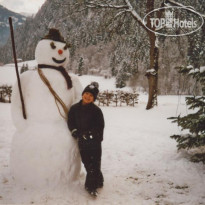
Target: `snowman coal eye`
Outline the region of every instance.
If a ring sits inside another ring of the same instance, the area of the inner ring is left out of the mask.
[[[50,45],[52,49],[55,49],[56,47],[53,41],[52,43],[51,41]]]

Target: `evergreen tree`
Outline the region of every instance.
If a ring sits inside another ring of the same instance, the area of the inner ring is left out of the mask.
[[[202,149],[205,144],[205,67],[200,67],[201,65],[205,65],[205,52],[204,48],[205,32],[205,26],[204,24],[198,32],[188,36],[188,48],[187,59],[191,66],[183,67],[179,68],[179,72],[183,74],[188,75],[192,77],[196,80],[196,84],[198,83],[201,90],[201,96],[194,96],[186,98],[186,103],[189,109],[194,111],[192,113],[182,117],[181,116],[170,118],[180,126],[182,130],[188,130],[187,134],[176,135],[170,136],[177,141],[178,145],[177,144],[178,149],[191,149],[200,148],[196,150],[196,154],[192,154],[191,160],[195,162],[201,161],[205,164],[205,151]],[[186,3],[190,5],[193,4],[196,10],[202,13],[205,13],[205,6],[202,2],[204,0],[199,0],[198,4],[192,1],[185,0]],[[201,149],[201,152],[197,151]]]
[[[81,76],[83,74],[84,68],[84,60],[81,56],[80,58],[78,68],[78,74]]]
[[[129,78],[131,75],[131,73],[129,71],[130,69],[126,62],[124,61],[122,66],[118,72],[117,76],[116,77],[116,87],[118,88],[122,88],[126,86],[126,82]]]
[[[111,72],[112,76],[116,76],[117,74],[116,63],[117,65],[116,61],[116,57],[114,53],[110,60],[110,62]]]
[[[186,130],[190,131],[186,134],[184,134],[174,135],[170,137],[174,139],[177,141],[178,145],[177,144],[178,149],[183,149],[202,148],[205,144],[205,67],[202,67],[194,69],[192,66],[182,67],[179,70],[180,73],[191,76],[199,82],[201,86],[202,94],[201,96],[197,96],[187,97],[186,99],[186,103],[188,106],[188,108],[194,110],[194,112],[185,116],[181,117],[180,115],[177,117],[172,117],[168,119],[173,119],[173,122],[175,122],[180,126],[182,130]],[[200,152],[202,153],[193,154],[191,158],[192,161],[197,162],[201,161],[205,164],[205,151]]]
[[[28,71],[28,65],[27,63],[25,67],[24,63],[22,67],[21,66],[20,74],[22,74],[24,72]]]

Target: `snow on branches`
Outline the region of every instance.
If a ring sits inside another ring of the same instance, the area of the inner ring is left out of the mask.
[[[115,5],[111,3],[108,1],[101,1],[104,3],[100,3],[97,1],[86,1],[87,7],[94,8],[108,8],[123,9],[128,9],[128,6],[126,5]]]
[[[174,0],[166,0],[166,1],[165,5],[170,6],[176,6],[184,8],[188,8],[194,10],[195,12],[195,8],[192,6],[187,6],[183,4],[179,3]],[[204,19],[205,17],[205,15],[198,12]]]
[[[145,28],[143,29],[147,29],[143,22],[143,21],[142,17],[138,14],[131,4],[129,0],[124,0],[125,4],[117,5],[110,3],[112,2],[108,0],[100,1],[91,1],[87,0],[86,2],[86,6],[89,8],[106,8],[117,9],[121,10],[116,16],[116,17],[120,15],[125,12],[130,12],[132,16],[136,19],[141,26]]]
[[[146,72],[146,76],[149,75],[153,75],[153,76],[157,75],[157,71],[153,68],[152,69],[148,69]]]

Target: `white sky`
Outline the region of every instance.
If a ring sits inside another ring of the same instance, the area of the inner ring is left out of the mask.
[[[0,4],[7,8],[8,9],[17,13],[22,13],[22,12],[26,13],[30,13],[35,14],[39,10],[42,5],[46,0],[0,0]]]

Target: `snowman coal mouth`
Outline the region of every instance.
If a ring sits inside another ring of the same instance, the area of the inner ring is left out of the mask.
[[[53,57],[52,60],[56,63],[60,64],[64,62],[65,62],[66,58],[65,58],[62,60],[57,60],[57,59]]]

